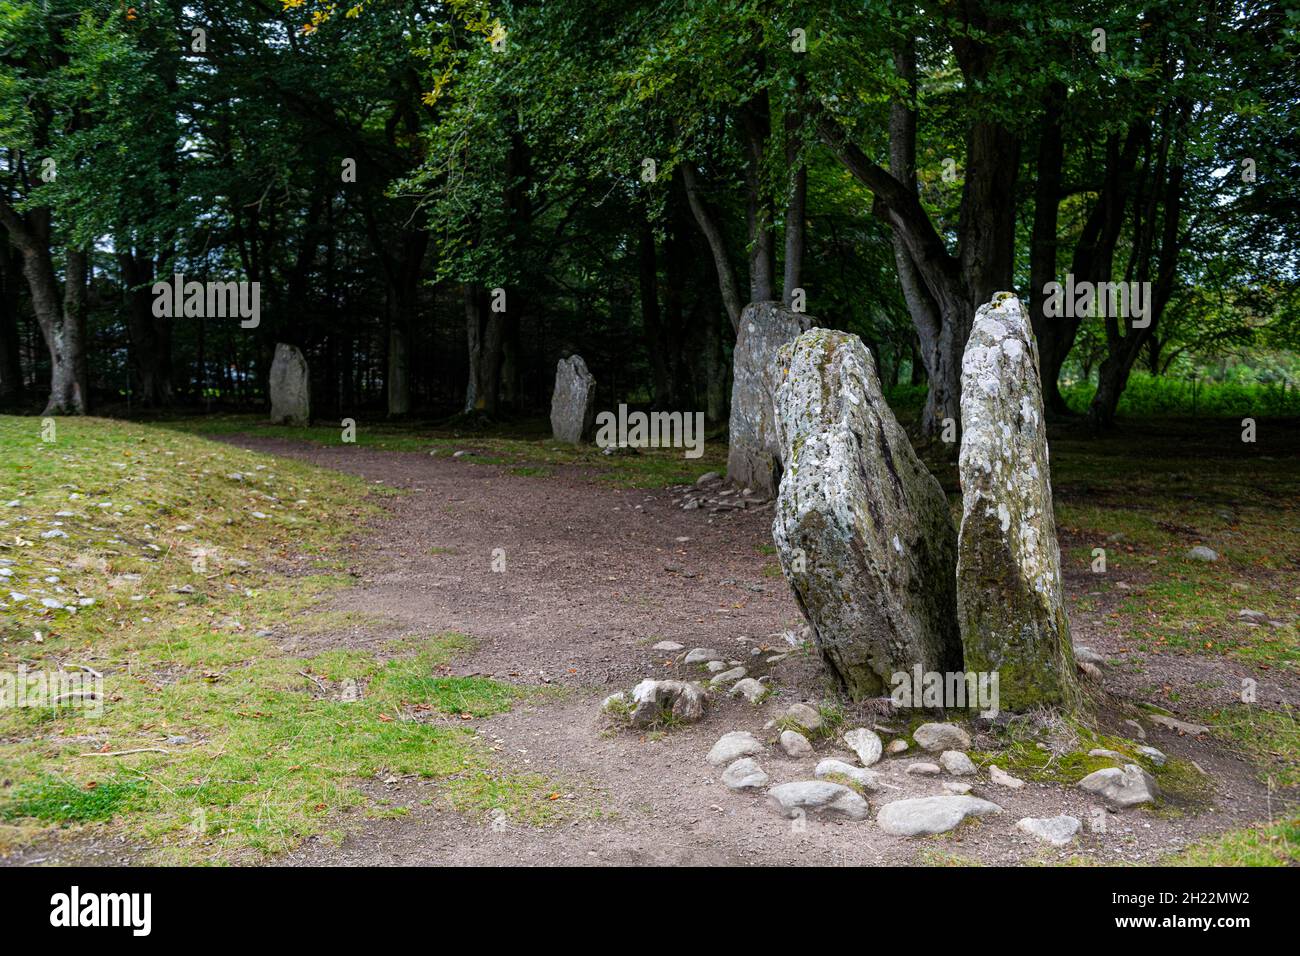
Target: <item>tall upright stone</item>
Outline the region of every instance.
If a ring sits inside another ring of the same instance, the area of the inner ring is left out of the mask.
[[[733,383],[729,431],[729,451],[727,476],[730,481],[766,494],[774,493],[780,470],[781,454],[773,423],[773,396],[776,383],[773,377],[777,349],[811,327],[816,321],[809,316],[786,309],[780,302],[766,301],[747,304],[741,315],[733,362]]]
[[[921,462],[884,399],[871,354],[856,335],[814,328],[780,349],[774,406],[776,434],[786,462],[776,503],[773,533],[783,571],[812,630],[820,653],[854,699],[889,694],[892,675],[921,666],[923,671],[951,672],[961,669],[961,645],[957,627],[955,583],[956,535],[943,489]]]
[[[555,440],[579,445],[590,437],[595,417],[596,382],[581,356],[575,354],[558,361],[550,415]]]
[[[301,349],[286,343],[277,343],[269,376],[269,392],[271,404],[270,420],[277,424],[306,425],[311,421],[310,401],[311,393],[309,367]]]
[[[961,412],[963,430],[959,464],[963,498],[957,573],[959,614],[966,668],[999,673],[1000,708],[1020,712],[1039,704],[1071,710],[1079,703],[1079,693],[1061,582],[1059,551],[1055,528],[1037,349],[1026,311],[1015,294],[1003,292],[978,309],[963,358]]]

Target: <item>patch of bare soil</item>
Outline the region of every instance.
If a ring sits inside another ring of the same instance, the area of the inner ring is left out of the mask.
[[[350,562],[358,583],[335,600],[332,608],[391,621],[391,628],[300,635],[281,627],[274,638],[298,654],[337,646],[377,646],[396,637],[459,630],[477,639],[477,649],[455,663],[454,673],[488,675],[520,684],[552,684],[568,689],[473,724],[505,769],[540,773],[561,783],[574,810],[564,823],[538,828],[450,811],[433,782],[385,777],[363,783],[380,804],[408,808],[406,814],[341,821],[343,842],[314,838],[282,859],[290,865],[468,864],[578,865],[591,864],[861,865],[939,862],[946,853],[967,861],[1002,864],[1066,859],[1074,852],[1105,863],[1149,862],[1211,833],[1270,817],[1269,797],[1250,766],[1212,740],[1185,738],[1148,725],[1148,743],[1204,767],[1214,785],[1209,808],[1175,817],[1138,810],[1106,815],[1104,833],[1088,827],[1098,800],[1075,789],[1032,782],[1015,792],[974,777],[974,794],[998,802],[1005,810],[933,839],[889,837],[870,822],[783,818],[759,795],[730,792],[704,757],[719,735],[740,729],[771,740],[763,726],[797,700],[816,705],[834,695],[817,660],[799,652],[768,668],[751,648],[786,649],[780,633],[802,622],[783,580],[763,573],[776,560],[759,549],[771,541],[769,507],[711,515],[674,506],[671,492],[612,488],[575,469],[539,479],[460,459],[235,437],[238,444],[356,474],[406,491],[388,500],[384,518],[358,531]],[[650,646],[661,640],[714,648],[774,678],[775,693],[759,707],[720,696],[702,722],[653,735],[617,729],[598,711],[601,698],[642,678],[680,676],[682,664]],[[1236,665],[1164,654],[1145,662],[1141,681],[1193,685],[1211,678],[1232,684]],[[878,763],[888,789],[868,795],[874,811],[892,799],[943,793],[942,778],[909,776],[904,768],[923,757],[914,751]],[[1086,825],[1075,851],[1050,849],[1015,829],[1020,817],[1077,815]],[[853,761],[844,745],[824,739],[811,756],[793,760],[775,746],[758,759],[775,783],[811,778],[817,761],[831,755]],[[1102,607],[1074,619],[1078,640],[1109,656],[1115,649]],[[1297,700],[1295,683],[1268,686],[1267,696]],[[875,718],[849,707],[844,728],[871,724]],[[1133,692],[1122,676],[1107,670],[1120,695]],[[1089,583],[1069,578],[1066,587],[1076,594]]]

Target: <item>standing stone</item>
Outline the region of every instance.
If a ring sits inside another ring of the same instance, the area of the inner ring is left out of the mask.
[[[558,361],[550,416],[555,440],[579,445],[590,437],[595,420],[596,382],[581,356],[575,354]]]
[[[1000,709],[1021,712],[1040,703],[1071,710],[1080,702],[1073,655],[1063,600],[1036,345],[1025,310],[1014,293],[997,293],[991,302],[979,308],[964,354],[962,372],[960,477],[963,495],[957,575],[960,625],[967,671],[999,672]]]
[[[777,349],[811,327],[814,321],[810,316],[790,311],[777,302],[752,302],[742,311],[734,354],[734,369],[729,431],[728,479],[740,487],[747,487],[764,495],[774,493],[779,475],[782,457],[773,424],[773,391],[777,381],[773,376]]]
[[[854,700],[889,694],[893,673],[960,670],[962,662],[955,594],[956,541],[947,501],[938,481],[925,469],[884,399],[872,357],[857,335],[815,328],[779,350],[779,383],[775,398],[776,427],[786,463],[775,510],[773,535],[783,569],[824,659]]]
[[[271,422],[275,424],[306,425],[310,419],[310,378],[308,365],[300,349],[290,344],[277,343],[269,377],[269,391],[271,403]]]

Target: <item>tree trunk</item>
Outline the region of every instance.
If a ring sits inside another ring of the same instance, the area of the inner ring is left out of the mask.
[[[642,216],[638,232],[638,283],[643,332],[653,385],[655,408],[666,409],[672,406],[672,388],[666,355],[666,342],[663,334],[658,296],[658,280],[655,236],[650,221]]]
[[[803,159],[803,146],[801,138],[805,112],[805,80],[800,74],[796,84],[796,102],[785,116],[786,156],[789,178],[785,217],[783,290],[783,299],[787,308],[791,308],[795,289],[802,288],[803,263],[805,247],[807,194],[807,166]]]
[[[0,241],[0,404],[21,400],[24,389],[21,361],[20,340],[18,321],[19,299],[19,261],[7,241]]]
[[[715,210],[704,199],[698,173],[690,162],[686,160],[680,167],[690,207],[700,229],[710,249],[717,273],[718,285],[724,308],[733,328],[733,333],[738,331],[740,315],[744,305],[741,299],[734,267]]]
[[[763,183],[763,167],[767,143],[771,133],[770,114],[766,91],[764,90],[741,107],[741,124],[743,132],[746,157],[746,213],[749,253],[750,302],[770,301],[775,299],[775,265],[772,205]]]
[[[1044,110],[1040,128],[1035,195],[1035,210],[1030,243],[1030,320],[1040,351],[1040,375],[1045,412],[1050,416],[1067,417],[1071,413],[1059,389],[1060,368],[1065,356],[1058,354],[1064,330],[1061,324],[1065,317],[1045,316],[1048,284],[1057,280],[1057,238],[1062,171],[1064,155],[1061,120],[1066,98],[1066,87],[1060,82],[1051,83],[1044,97]]]
[[[499,389],[502,354],[502,323],[500,314],[490,311],[486,291],[476,283],[466,283],[464,295],[469,365],[469,374],[464,409],[465,413],[480,412],[492,419],[499,413],[500,393]]]

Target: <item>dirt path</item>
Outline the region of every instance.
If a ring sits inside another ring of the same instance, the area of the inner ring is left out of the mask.
[[[462,630],[480,643],[454,672],[489,675],[519,684],[559,684],[567,694],[474,723],[507,768],[539,772],[565,783],[582,812],[564,824],[540,829],[466,818],[429,799],[436,785],[413,779],[366,782],[369,791],[386,803],[410,808],[405,816],[355,821],[342,844],[313,839],[284,860],[292,864],[868,864],[926,862],[934,853],[1002,863],[1069,856],[1030,842],[1013,826],[1020,817],[1070,813],[1088,822],[1095,803],[1077,790],[1033,783],[1016,792],[977,782],[974,793],[1000,803],[1006,812],[941,838],[917,841],[889,837],[872,824],[810,820],[802,827],[780,817],[760,797],[729,792],[703,757],[720,734],[744,728],[764,737],[763,724],[798,700],[815,705],[829,695],[817,661],[795,654],[771,669],[777,692],[759,708],[723,698],[702,723],[657,736],[613,731],[597,710],[601,698],[646,676],[670,676],[680,668],[650,645],[661,640],[714,648],[750,663],[752,646],[782,647],[780,632],[801,622],[784,582],[763,574],[771,511],[766,508],[714,516],[673,506],[670,492],[617,489],[575,471],[542,478],[516,476],[505,468],[446,457],[322,447],[236,436],[231,441],[408,490],[388,503],[386,518],[360,532],[351,563],[359,581],[333,607],[392,619],[392,629],[305,637],[280,629],[275,638],[297,654],[333,646],[376,644],[404,634]],[[1206,835],[1270,816],[1267,795],[1248,765],[1211,743],[1152,730],[1148,740],[1171,755],[1196,760],[1217,783],[1213,811],[1173,818],[1137,812],[1108,816],[1105,832],[1086,832],[1078,851],[1100,862],[1149,861]],[[905,775],[911,754],[880,764],[892,789],[872,799],[873,809],[885,800],[942,793],[940,779]],[[814,756],[795,761],[774,748],[760,760],[775,783],[809,778],[818,759],[848,752],[825,741]],[[1101,614],[1076,624],[1092,646],[1107,651]],[[1189,657],[1171,678],[1191,684],[1205,673]],[[505,558],[505,572],[492,571],[494,553]]]

